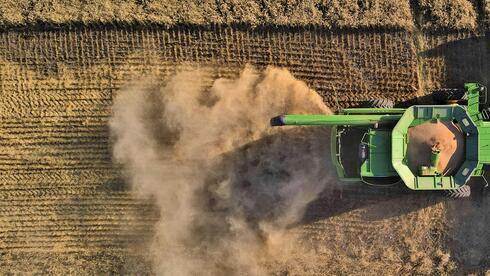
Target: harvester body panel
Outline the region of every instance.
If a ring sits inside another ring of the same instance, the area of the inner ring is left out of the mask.
[[[478,128],[464,108],[458,105],[416,105],[408,108],[396,125],[392,132],[392,162],[393,166],[409,189],[424,190],[439,190],[454,189],[465,184],[472,175],[478,164]],[[435,122],[437,121],[444,121],[457,122],[465,137],[465,160],[455,175],[447,176],[440,174],[435,174],[431,176],[419,176],[409,169],[406,154],[408,146],[408,132],[409,128],[428,122]]]
[[[384,177],[397,176],[397,172],[393,167],[391,161],[391,131],[383,129],[371,129],[370,128],[360,146],[365,148],[360,150],[361,155],[365,151],[365,156],[360,156],[361,165],[360,168],[360,177]],[[367,143],[363,141],[367,139]]]

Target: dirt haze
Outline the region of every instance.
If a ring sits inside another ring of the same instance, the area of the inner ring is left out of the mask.
[[[296,79],[286,70],[269,67],[262,74],[247,66],[237,79],[217,79],[210,88],[204,85],[202,71],[182,72],[173,77],[161,87],[148,85],[148,81],[139,82],[122,90],[116,98],[110,125],[114,140],[114,156],[125,168],[134,189],[143,195],[154,198],[161,212],[152,248],[156,272],[165,275],[266,275],[264,262],[274,260],[286,261],[294,246],[295,254],[304,251],[289,234],[284,233],[287,227],[300,220],[308,203],[315,199],[332,177],[325,152],[328,147],[323,141],[328,133],[325,128],[291,129],[286,134],[284,129],[269,127],[269,119],[274,115],[286,113],[330,114],[318,94]]]

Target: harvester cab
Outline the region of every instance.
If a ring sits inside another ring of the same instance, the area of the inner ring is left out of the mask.
[[[483,165],[490,163],[490,110],[488,105],[486,88],[479,83],[466,83],[463,90],[442,90],[433,94],[435,105],[414,105],[407,108],[394,108],[391,101],[378,99],[370,102],[370,107],[341,109],[336,115],[281,115],[271,119],[271,126],[298,125],[320,125],[331,126],[331,157],[340,179],[346,181],[360,181],[372,185],[390,185],[402,182],[409,188],[415,190],[443,190],[453,197],[468,197],[471,191],[467,183],[471,177],[484,177]]]

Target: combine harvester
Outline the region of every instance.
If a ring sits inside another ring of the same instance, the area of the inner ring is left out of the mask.
[[[449,196],[457,198],[470,196],[471,190],[467,184],[471,177],[481,177],[485,182],[483,165],[490,164],[490,114],[487,103],[486,88],[478,83],[465,83],[465,89],[459,95],[452,90],[442,90],[433,94],[433,98],[438,105],[414,105],[407,108],[393,108],[393,103],[388,100],[379,99],[370,102],[370,108],[347,108],[334,115],[281,115],[271,119],[271,126],[296,125],[331,125],[331,156],[339,178],[345,181],[360,181],[372,185],[390,185],[404,182],[407,187],[413,190],[444,190]]]

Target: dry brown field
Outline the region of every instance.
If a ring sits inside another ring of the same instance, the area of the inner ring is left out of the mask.
[[[473,30],[480,28],[488,28],[488,0],[365,0],[361,1],[347,0],[305,0],[301,1],[293,0],[265,1],[254,0],[244,1],[229,0],[207,1],[190,0],[182,1],[161,1],[147,0],[141,1],[123,0],[81,1],[51,0],[47,1],[5,0],[0,3],[0,28],[27,26],[34,27],[39,24],[66,26],[84,24],[161,24],[168,26],[179,24],[209,25],[216,24],[235,24],[253,26],[319,26],[327,28],[388,28],[410,30],[418,29]]]
[[[188,26],[177,27],[139,26],[113,27],[96,25],[45,30],[13,29],[0,32],[0,274],[16,273],[93,274],[153,274],[148,248],[160,212],[152,202],[135,196],[121,172],[121,168],[113,162],[108,122],[113,101],[119,89],[133,79],[149,75],[163,80],[186,68],[207,67],[210,81],[219,77],[235,77],[247,63],[261,69],[269,65],[286,68],[297,78],[319,93],[331,109],[360,105],[365,100],[381,97],[392,99],[399,104],[420,101],[434,88],[460,86],[464,81],[475,80],[488,84],[489,39],[482,30],[476,30],[481,18],[476,15],[468,21],[457,21],[465,27],[445,30],[421,23],[421,30],[367,29],[350,29],[330,30],[318,27],[257,27],[214,25],[210,27]],[[314,264],[298,255],[295,264],[267,264],[269,271],[275,275],[302,274],[319,275],[342,274],[423,274],[484,273],[490,271],[490,208],[488,196],[475,196],[471,200],[453,201],[432,193],[412,193],[402,188],[378,189],[357,184],[328,183],[333,192],[323,194],[308,206],[304,219],[288,231],[298,235],[315,250]],[[462,9],[467,1],[455,1]],[[433,1],[421,1],[424,6]]]

